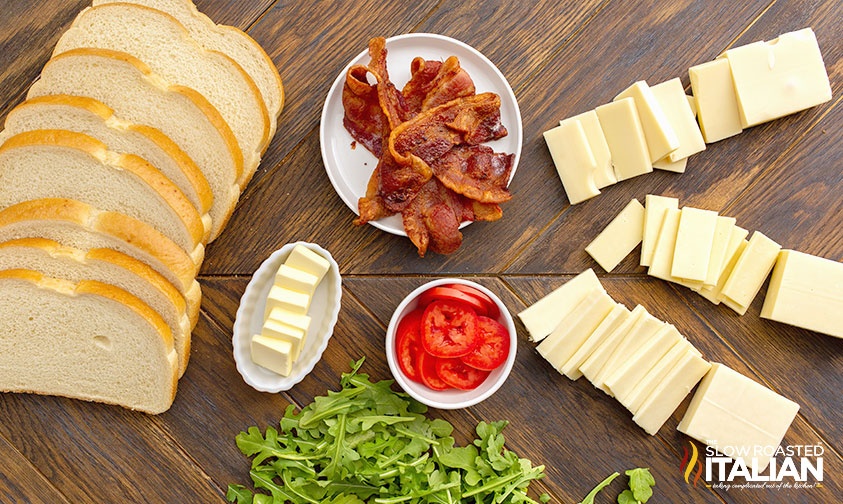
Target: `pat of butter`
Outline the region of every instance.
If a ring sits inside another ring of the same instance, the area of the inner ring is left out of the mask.
[[[264,323],[262,331],[262,336],[269,337],[291,343],[291,356],[293,361],[297,360],[300,354],[303,345],[305,334],[301,329],[287,325],[281,321],[277,321],[270,317]]]
[[[645,81],[637,81],[614,98],[614,102],[626,98],[632,98],[642,125],[649,154],[651,160],[656,161],[661,159],[680,148],[680,141],[671,123],[653,92]]]
[[[574,120],[547,131],[543,134],[555,166],[569,201],[573,205],[595,196],[600,192],[595,184],[594,175],[597,168],[597,163],[588,143],[587,137],[580,121]]]
[[[318,278],[317,284],[322,279],[330,268],[330,262],[317,253],[303,245],[296,245],[293,249],[285,262],[286,265],[308,273]]]
[[[660,382],[664,380],[668,373],[680,360],[686,353],[693,353],[701,357],[701,355],[687,339],[682,338],[672,347],[668,351],[646,374],[630,392],[622,403],[634,415],[640,408],[644,401]]]
[[[653,171],[652,163],[639,116],[632,98],[626,98],[600,106],[595,109],[611,152],[616,176],[618,181],[624,180]]]
[[[669,164],[665,168],[677,171],[675,165],[690,156],[705,150],[706,146],[693,112],[690,106],[679,77],[651,87],[652,92],[665,114],[679,141],[679,147],[668,155]],[[654,165],[659,168],[658,161]],[[684,163],[681,170],[684,171]]]
[[[781,246],[758,231],[755,231],[737,261],[732,272],[725,284],[722,291],[722,302],[741,315],[743,315],[761,288],[765,280],[775,265]]]
[[[642,240],[644,220],[644,208],[634,197],[625,207],[584,250],[607,272],[611,272]]]
[[[645,199],[644,223],[643,232],[640,264],[643,266],[650,266],[655,248],[656,243],[666,210],[669,208],[678,209],[678,199],[669,197],[648,194]]]
[[[304,315],[291,312],[278,307],[272,309],[267,318],[281,322],[289,326],[299,329],[307,335],[311,322],[311,317]]]
[[[810,27],[801,30],[784,34],[769,42],[757,42],[725,51],[724,56],[729,62],[737,98],[742,126],[746,128],[812,107],[831,100],[832,92],[820,49],[815,34]]]
[[[606,383],[606,382],[634,352],[652,338],[663,328],[666,324],[648,313],[644,313],[632,326],[624,337],[617,345],[598,375],[592,382],[594,386],[612,395],[613,393]]]
[[[307,313],[311,299],[308,295],[278,286],[273,286],[270,290],[265,307],[264,320],[268,318],[273,309],[278,308],[294,313],[304,315]]]
[[[711,255],[718,215],[716,212],[689,207],[685,207],[681,210],[670,276],[686,281],[703,283],[707,277],[709,261]]]
[[[579,368],[615,329],[619,327],[630,315],[630,312],[624,305],[617,303],[596,329],[590,334],[586,340],[574,354],[559,370],[570,379],[576,380],[583,374]]]
[[[620,402],[626,406],[626,399],[636,386],[655,365],[682,337],[676,328],[671,325],[666,325],[632,352],[624,362],[614,371],[606,381],[606,385]]]
[[[678,407],[682,401],[712,366],[708,362],[693,353],[686,353],[680,359],[647,397],[633,417],[633,421],[651,435],[655,435],[662,426]]]
[[[742,132],[741,122],[737,99],[728,60],[722,58],[689,68],[689,75],[697,110],[697,116],[705,142],[710,144],[738,134]]]
[[[769,464],[771,456],[779,445],[799,410],[799,405],[749,378],[719,363],[714,363],[703,379],[678,427],[679,431],[725,454],[734,454],[756,473],[762,472]]]
[[[309,273],[287,265],[282,263],[275,277],[275,285],[312,296],[319,281],[318,277]]]
[[[637,305],[628,316],[615,327],[593,351],[579,367],[579,369],[588,380],[594,383],[600,372],[618,345],[636,323],[646,312],[643,306]]]
[[[574,307],[593,290],[600,290],[605,292],[597,277],[591,268],[584,271],[535,303],[518,314],[519,318],[527,329],[531,340],[535,342],[541,341],[547,336],[559,325],[560,321],[573,311]]]
[[[568,316],[563,319],[554,331],[538,345],[537,350],[552,366],[558,370],[570,359],[588,337],[600,324],[616,304],[603,290],[594,290],[581,301]]]
[[[617,180],[614,170],[610,151],[596,112],[592,110],[564,120],[560,122],[560,125],[575,121],[579,121],[584,131],[591,152],[596,162],[596,168],[593,174],[594,183],[598,189],[614,184]]]
[[[791,250],[783,250],[779,257],[773,273],[760,317],[843,338],[843,263]]]
[[[251,342],[251,357],[254,363],[271,371],[286,377],[291,373],[293,360],[292,357],[292,346],[289,342],[261,335],[253,335]]]

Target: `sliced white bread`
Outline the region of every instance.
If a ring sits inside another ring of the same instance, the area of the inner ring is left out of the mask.
[[[251,77],[260,90],[269,113],[275,116],[279,116],[284,104],[284,92],[282,82],[277,69],[270,58],[258,43],[247,34],[235,27],[215,23],[207,16],[200,12],[191,0],[123,0],[121,1],[142,5],[163,11],[177,19],[189,32],[191,37],[207,50],[220,52],[226,54],[238,63]],[[93,6],[120,2],[121,0],[93,0]]]
[[[33,271],[19,269],[0,271],[0,367],[0,391],[54,395],[113,404],[153,414],[161,413],[169,409],[175,397],[177,382],[177,358],[169,328],[157,313],[134,296],[119,288],[95,281],[71,282],[50,278]]]
[[[27,200],[50,198],[65,198],[74,199],[107,211],[119,212],[148,224],[176,243],[189,254],[196,264],[200,264],[204,254],[203,238],[205,234],[202,219],[180,190],[159,171],[138,156],[109,152],[103,143],[84,134],[62,130],[33,130],[10,137],[0,147],[0,208],[5,208]]]
[[[91,249],[86,251],[64,246],[52,240],[37,238],[29,238],[0,243],[0,270],[23,269],[35,271],[43,275],[76,283],[88,280],[109,284],[124,290],[141,300],[163,318],[172,334],[179,364],[179,377],[183,374],[189,358],[191,337],[191,321],[186,312],[186,304],[184,298],[172,284],[149,266],[129,256],[110,249]]]
[[[72,49],[90,47],[120,51],[133,55],[149,66],[151,70],[171,84],[189,87],[199,92],[217,109],[236,137],[244,158],[244,173],[239,182],[242,190],[258,166],[262,154],[269,141],[269,132],[277,118],[269,116],[259,90],[247,73],[233,60],[224,54],[204,49],[190,37],[186,29],[173,17],[161,11],[132,3],[116,3],[83,9],[58,42],[52,54],[56,55]]]
[[[6,117],[4,130],[0,132],[0,144],[10,137],[23,132],[42,129],[55,129],[79,132],[103,142],[110,151],[135,155],[147,161],[158,169],[180,189],[203,218],[206,229],[210,231],[212,223],[208,214],[213,201],[213,195],[207,181],[198,166],[171,140],[159,131],[148,126],[126,123],[115,117],[112,109],[92,98],[63,95],[49,95],[31,99],[15,107]]]
[[[242,155],[235,137],[214,107],[196,91],[182,86],[168,86],[141,61],[128,54],[101,49],[78,49],[62,53],[47,62],[39,79],[30,88],[27,99],[48,95],[73,95],[93,98],[110,107],[121,120],[155,128],[171,139],[199,166],[211,187],[214,199],[210,213],[213,226],[211,241],[218,235],[233,211],[240,193],[238,181],[242,172]]]
[[[46,238],[67,246],[86,251],[97,248],[112,249],[132,257],[150,266],[174,285],[185,298],[188,314],[198,313],[201,297],[200,287],[195,278],[198,267],[180,247],[151,227],[137,220],[115,212],[106,212],[77,201],[66,199],[43,199],[24,202],[0,211],[0,242],[26,238]]]

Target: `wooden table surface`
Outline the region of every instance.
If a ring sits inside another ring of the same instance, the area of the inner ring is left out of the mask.
[[[537,355],[519,322],[519,353],[511,377],[493,397],[467,410],[433,413],[452,421],[464,443],[478,420],[508,419],[507,447],[546,466],[547,477],[535,486],[558,502],[575,503],[611,471],[650,466],[658,482],[651,502],[828,503],[843,495],[843,341],[758,318],[763,291],[743,318],[682,288],[646,276],[635,252],[607,276],[582,249],[630,199],[652,193],[679,197],[682,203],[734,216],[742,227],[763,232],[784,246],[838,260],[843,259],[843,31],[841,0],[651,1],[629,0],[478,1],[448,0],[338,1],[202,0],[197,5],[213,19],[244,29],[263,46],[281,71],[287,100],[276,135],[226,231],[209,247],[200,279],[204,294],[201,317],[193,336],[193,354],[172,409],[158,417],[62,398],[0,394],[0,502],[84,503],[89,502],[223,502],[227,483],[248,483],[248,462],[235,447],[234,435],[252,425],[275,425],[287,403],[303,405],[334,387],[350,360],[367,355],[366,370],[378,378],[389,377],[381,342],[392,311],[405,294],[427,280],[441,275],[468,277],[498,293],[514,314],[587,267],[594,267],[611,296],[630,307],[640,303],[657,316],[676,325],[711,361],[721,361],[802,405],[784,441],[788,444],[824,444],[824,487],[807,490],[715,490],[687,485],[680,474],[680,457],[689,439],[675,431],[684,404],[654,438],[643,433],[622,406],[583,380],[570,383]],[[372,36],[391,36],[408,32],[435,32],[460,39],[480,50],[501,69],[517,94],[525,128],[523,155],[501,221],[471,225],[457,254],[419,259],[409,241],[366,227],[352,227],[352,214],[332,189],[321,162],[318,129],[323,100],[335,76]],[[808,26],[817,33],[834,93],[832,102],[746,131],[693,156],[684,175],[658,171],[608,188],[602,195],[575,207],[569,206],[540,134],[562,118],[605,103],[634,80],[658,82],[678,76],[688,85],[687,67],[712,59],[724,49]],[[286,394],[259,393],[246,386],[234,368],[230,340],[235,310],[251,274],[272,251],[296,239],[315,242],[332,251],[343,273],[343,304],[335,334],[314,372]],[[0,5],[0,118],[22,99],[62,32],[89,0],[1,0]],[[615,497],[624,484],[620,479],[609,490]]]

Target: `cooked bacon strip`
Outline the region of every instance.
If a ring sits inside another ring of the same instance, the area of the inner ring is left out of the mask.
[[[356,141],[363,145],[376,156],[380,157],[383,152],[383,143],[390,131],[388,121],[381,108],[376,87],[369,84],[367,78],[368,68],[362,65],[355,65],[348,69],[342,95],[342,100],[345,112],[343,120],[343,125]]]
[[[411,62],[411,78],[402,91],[403,96],[409,109],[413,115],[461,97],[474,95],[475,91],[474,84],[467,72],[461,69],[458,58],[451,56],[444,63],[417,57]]]
[[[448,188],[473,200],[484,203],[500,203],[510,200],[512,196],[507,187],[514,158],[512,154],[497,153],[490,147],[483,145],[461,145],[453,148],[447,153],[435,160],[431,166],[436,177]]]
[[[462,243],[462,235],[459,230],[461,220],[455,212],[453,195],[437,179],[433,178],[428,181],[406,209],[402,212],[404,227],[410,240],[417,246],[419,257],[423,257],[428,249],[441,254],[447,254],[456,251]],[[460,213],[464,212],[460,207]]]
[[[376,88],[381,108],[388,121],[391,130],[400,124],[411,118],[411,114],[402,94],[389,79],[387,64],[387,51],[385,47],[385,38],[377,37],[370,40],[369,45],[369,54],[371,59],[368,67],[377,80]]]
[[[384,202],[379,193],[379,178],[380,162],[373,172],[369,180],[367,187],[366,195],[358,200],[358,218],[353,221],[354,225],[358,226],[393,215],[395,212],[391,211],[386,207]]]
[[[415,57],[411,63],[411,78],[401,91],[409,110],[413,113],[416,114],[422,110],[422,104],[428,94],[434,87],[439,71],[443,64],[439,61],[431,60],[425,60],[420,57]]]

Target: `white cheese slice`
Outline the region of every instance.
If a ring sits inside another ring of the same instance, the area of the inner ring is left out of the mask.
[[[648,396],[632,418],[634,422],[651,435],[655,435],[661,427],[679,406],[682,401],[706,373],[711,366],[708,362],[693,353],[686,352]]]
[[[616,176],[618,181],[624,180],[653,171],[652,163],[639,116],[632,98],[628,98],[600,106],[595,109],[612,156]]]
[[[587,269],[518,314],[519,318],[527,329],[531,340],[535,342],[541,341],[546,337],[559,325],[560,321],[573,311],[574,307],[593,290],[605,291],[592,269]]]
[[[635,387],[652,368],[682,337],[675,327],[669,324],[662,327],[649,339],[644,342],[628,356],[610,376],[605,382],[607,387],[611,390],[613,394],[622,404],[626,405],[626,399]]]
[[[679,199],[675,198],[648,194],[645,199],[644,224],[643,232],[640,264],[643,266],[650,266],[659,232],[663,221],[665,212],[669,208],[678,209]]]
[[[747,230],[738,226],[734,226],[731,232],[724,259],[719,272],[717,282],[715,286],[703,286],[698,292],[705,298],[716,305],[721,303],[720,296],[722,289],[741,253],[748,242],[745,239],[748,234]]]
[[[663,109],[651,89],[645,81],[637,81],[614,98],[614,102],[627,98],[632,98],[638,113],[642,126],[650,158],[654,161],[660,160],[680,147],[679,139]]]
[[[684,207],[681,211],[670,275],[683,281],[703,283],[707,277],[708,267],[712,249],[718,214],[712,211],[689,207]]]
[[[580,121],[575,120],[544,132],[544,137],[564,189],[571,205],[577,204],[600,193],[595,183],[594,174],[597,169],[597,164],[589,145],[585,132]]]
[[[596,162],[596,166],[593,176],[594,182],[597,188],[601,189],[618,182],[615,174],[610,150],[595,110],[592,110],[573,117],[560,121],[560,125],[574,121],[579,121],[584,131],[591,152]]]
[[[642,240],[644,220],[644,208],[634,197],[625,207],[584,250],[607,272],[611,272]]]
[[[667,161],[672,165],[686,159],[690,156],[705,150],[706,145],[683,88],[679,78],[675,78],[651,87],[652,92],[668,119],[679,140],[679,147],[669,154]],[[658,160],[654,166],[660,168]]]
[[[621,366],[626,360],[648,341],[654,337],[666,324],[648,313],[644,313],[629,330],[622,340],[618,343],[597,376],[592,382],[594,386],[613,396],[613,393],[606,383],[606,382]]]
[[[716,286],[719,275],[727,259],[726,256],[733,229],[735,229],[736,219],[730,217],[718,216],[716,222],[710,257],[704,285],[712,287]]]
[[[647,313],[643,306],[637,305],[631,312],[631,313],[600,342],[591,354],[579,368],[580,372],[593,384],[606,362],[611,356],[618,344],[625,338],[629,331],[641,317]]]
[[[592,290],[574,309],[570,314],[563,319],[554,331],[537,346],[537,350],[555,369],[560,370],[588,337],[600,324],[616,304],[603,290]]]
[[[756,230],[738,259],[721,292],[722,302],[742,316],[745,313],[773,268],[780,251],[781,246]]]
[[[629,411],[635,414],[648,396],[655,388],[667,375],[667,374],[680,359],[687,353],[693,353],[701,357],[701,355],[687,339],[682,338],[672,347],[668,351],[647,373],[627,396],[622,403]]]
[[[611,333],[627,320],[631,313],[626,307],[619,303],[617,303],[599,325],[588,337],[574,354],[559,370],[570,379],[575,380],[583,375],[579,368],[586,360],[606,339]]]
[[[710,144],[738,134],[742,132],[741,122],[737,99],[728,60],[723,58],[689,68],[689,75],[697,110],[697,117],[705,142]]]

